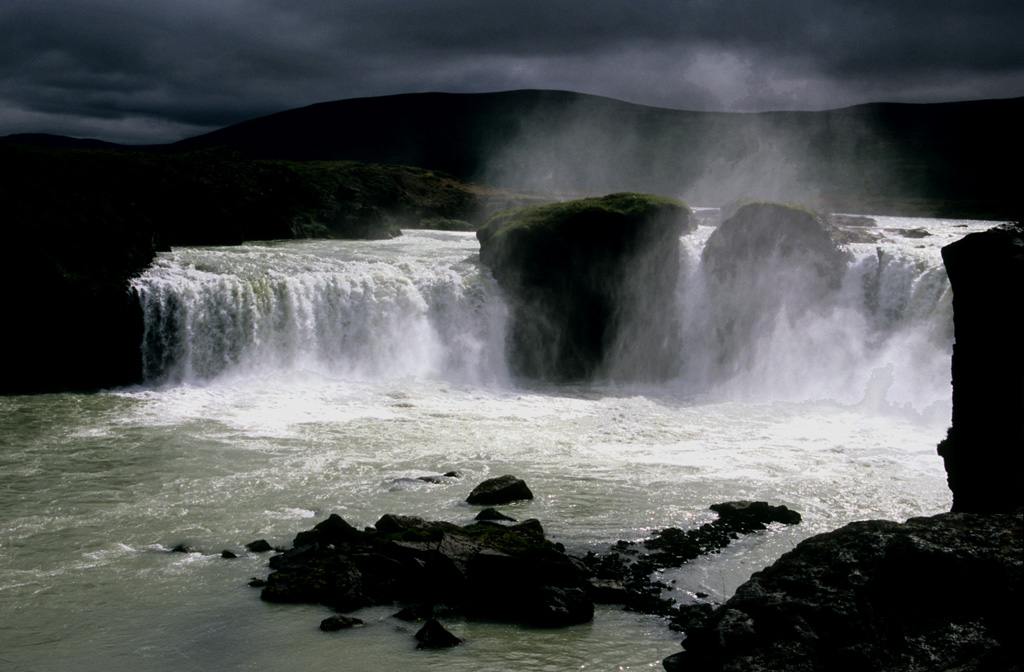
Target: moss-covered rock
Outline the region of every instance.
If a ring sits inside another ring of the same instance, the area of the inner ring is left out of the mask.
[[[525,207],[496,214],[476,233],[481,244],[481,258],[509,296],[512,310],[510,361],[516,373],[536,378],[571,379],[588,378],[601,370],[630,320],[668,315],[665,302],[676,286],[679,266],[679,237],[695,228],[689,222],[689,207],[677,200],[647,194],[621,193],[595,198]],[[640,365],[634,373],[644,375]]]

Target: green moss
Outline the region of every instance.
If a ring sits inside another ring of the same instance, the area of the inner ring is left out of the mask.
[[[617,214],[632,220],[650,217],[661,211],[681,208],[689,214],[689,207],[682,201],[658,195],[624,192],[600,197],[588,198],[570,201],[526,206],[501,211],[492,216],[479,232],[481,241],[501,235],[513,228],[531,231],[556,229],[573,219],[588,215]]]
[[[775,206],[803,213],[824,221],[824,215],[820,212],[812,208],[802,204],[790,202],[781,202],[761,200],[748,197],[743,197],[729,202],[721,208],[720,213],[722,222],[729,220],[742,209],[748,206]]]

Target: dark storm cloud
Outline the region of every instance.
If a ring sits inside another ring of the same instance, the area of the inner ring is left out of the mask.
[[[428,90],[464,92],[527,88],[561,88],[675,108],[740,110],[821,109],[877,100],[920,102],[1024,95],[1024,48],[1018,34],[1024,18],[1018,2],[1005,0],[903,2],[782,0],[662,0],[571,3],[528,0],[375,1],[249,0],[7,0],[0,9],[0,133],[42,131],[136,142],[171,140],[267,113],[326,100]]]

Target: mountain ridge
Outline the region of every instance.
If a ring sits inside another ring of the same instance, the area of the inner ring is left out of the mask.
[[[1008,217],[1014,209],[1012,176],[1000,166],[1024,150],[1024,139],[1017,120],[1024,117],[1024,98],[936,103],[870,103],[824,111],[714,112],[674,110],[567,91],[526,89],[472,94],[429,92],[328,101],[274,113],[164,145],[105,147],[163,153],[177,153],[224,146],[256,159],[351,161],[412,166],[449,173],[462,180],[540,192],[607,193],[615,191],[644,191],[679,197],[692,204],[715,206],[743,196],[808,203],[819,208],[882,214],[933,214]],[[30,136],[7,137],[8,142],[32,144]]]

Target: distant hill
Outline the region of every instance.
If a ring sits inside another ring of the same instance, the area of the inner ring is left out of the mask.
[[[690,112],[648,107],[600,97],[566,92],[529,90],[484,94],[413,94],[323,103],[259,118],[174,144],[177,150],[226,145],[255,158],[342,159],[409,165],[449,172],[459,178],[512,188],[599,193],[630,189],[678,196],[694,205],[718,205],[743,196],[795,201],[829,208],[881,212],[997,213],[1004,211],[1017,188],[1014,177],[1002,169],[1008,157],[1019,157],[1024,149],[1020,120],[1024,118],[1024,98],[926,105],[880,103],[821,112],[778,112],[755,114]]]
[[[1001,166],[1019,159],[1024,143],[1019,120],[1024,118],[1024,98],[924,105],[878,103],[822,112],[725,113],[677,111],[570,92],[528,90],[481,94],[424,93],[328,102],[273,114],[151,150],[181,152],[224,145],[253,158],[305,160],[347,160],[412,166],[447,172],[461,179],[516,189],[594,193],[631,190],[681,197],[692,205],[720,205],[740,196],[801,202],[826,209],[881,214],[889,213],[1008,216],[1017,179]]]

